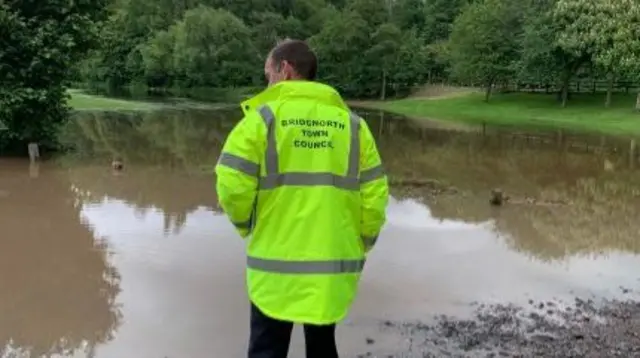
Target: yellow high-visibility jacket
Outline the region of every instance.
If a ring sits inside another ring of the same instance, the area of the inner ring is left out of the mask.
[[[373,246],[385,221],[385,211],[388,201],[388,183],[374,139],[365,121],[350,111],[336,90],[321,83],[306,81],[283,81],[242,103],[244,117],[229,134],[216,167],[218,202],[242,237],[247,238],[247,281],[250,300],[263,312],[273,318],[297,323],[322,324],[336,323],[345,317],[354,298],[367,253]]]

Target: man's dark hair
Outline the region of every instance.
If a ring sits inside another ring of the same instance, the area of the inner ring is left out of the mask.
[[[273,49],[270,54],[272,61],[275,66],[280,66],[281,61],[287,61],[293,68],[299,76],[306,80],[315,80],[317,72],[317,58],[315,54],[311,49],[304,41],[298,40],[287,39],[278,43]]]

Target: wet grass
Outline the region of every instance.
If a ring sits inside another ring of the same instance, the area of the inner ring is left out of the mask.
[[[158,104],[148,102],[124,100],[125,99],[117,99],[94,95],[87,94],[77,90],[69,90],[70,97],[68,104],[75,110],[102,110],[117,111],[124,110],[128,111],[135,110],[152,110],[158,108]]]
[[[448,98],[434,98],[430,99],[416,98],[379,102],[370,102],[358,103],[362,106],[380,109],[417,118],[445,121],[452,121],[478,125],[484,123],[488,125],[530,130],[542,130],[563,129],[582,132],[595,132],[618,135],[627,135],[640,136],[640,113],[634,111],[635,95],[615,94],[611,108],[604,108],[604,94],[575,94],[566,108],[562,108],[554,95],[534,94],[496,94],[488,104],[483,101],[483,94],[472,93],[467,95]]]
[[[218,102],[214,103],[207,102],[203,102],[186,98],[177,98],[171,97],[165,98],[160,101],[141,100],[114,98],[93,94],[89,94],[77,89],[73,89],[68,91],[70,95],[69,104],[73,110],[80,111],[151,111],[166,108],[175,108],[200,109],[211,110],[228,108],[236,105],[233,103],[222,103]]]

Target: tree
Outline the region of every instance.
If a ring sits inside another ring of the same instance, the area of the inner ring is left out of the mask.
[[[318,11],[325,8],[328,4],[323,0],[291,0],[291,7],[289,15],[305,23],[315,16]]]
[[[252,22],[254,25],[251,30],[252,32],[252,39],[260,54],[264,55],[276,44],[278,40],[289,37],[290,38],[305,39],[310,35],[305,26],[299,19],[291,16],[285,17],[278,13],[272,12],[264,12],[262,13],[256,13]]]
[[[369,81],[367,72],[365,68],[363,55],[370,46],[369,31],[369,25],[358,13],[350,11],[340,13],[328,20],[320,32],[310,39],[310,43],[317,53],[320,62],[319,75],[322,80],[333,85],[348,96],[361,96],[368,92],[374,92],[368,86]]]
[[[416,86],[422,85],[427,81],[432,70],[435,67],[434,58],[423,38],[419,34],[418,29],[406,31],[400,35],[403,40],[397,50],[394,63],[388,77],[389,81],[394,87],[394,94],[395,96],[408,94],[410,90]]]
[[[212,8],[223,9],[233,14],[244,21],[249,21],[255,13],[266,12],[278,12],[278,10],[282,10],[290,5],[290,0],[206,0],[197,2],[201,5],[209,6]]]
[[[424,30],[425,31],[424,35],[427,42],[432,43],[442,40],[448,39],[452,29],[453,22],[460,14],[462,10],[471,0],[426,0],[424,4],[424,10],[423,15],[425,19]]]
[[[400,44],[398,41],[402,34],[400,30],[393,24],[386,23],[381,25],[373,35],[373,46],[366,52],[366,56],[372,59],[375,59],[374,63],[380,71],[381,84],[380,91],[380,99],[382,100],[386,99],[387,80],[389,74],[393,69],[396,64]]]
[[[318,34],[323,28],[327,22],[340,14],[340,11],[333,5],[329,4],[322,8],[317,8],[312,16],[305,21],[305,25],[312,35],[311,36]]]
[[[150,85],[159,87],[172,85],[172,79],[174,75],[174,49],[176,41],[174,32],[166,31],[160,31],[145,44],[140,46],[140,51],[143,61],[144,68],[147,81]]]
[[[425,14],[425,2],[421,0],[397,0],[392,3],[391,10],[391,21],[400,29],[415,30],[421,33],[425,28],[426,17]]]
[[[559,0],[554,10],[554,15],[566,25],[563,32],[559,33],[558,43],[564,50],[578,56],[587,53],[592,62],[606,73],[608,80],[608,85],[605,106],[609,107],[611,103],[614,80],[622,74],[634,68],[640,58],[640,4],[633,0]]]
[[[525,19],[522,43],[522,51],[520,59],[520,78],[535,79],[546,84],[550,81],[558,81],[560,85],[559,97],[563,107],[566,107],[569,97],[569,91],[570,81],[583,66],[589,62],[589,54],[577,48],[569,49],[561,44],[559,37],[572,22],[572,18],[575,14],[568,12],[563,15],[562,11],[557,11],[558,0],[530,0],[525,6]]]
[[[487,90],[485,100],[489,101],[493,85],[498,81],[514,74],[519,52],[518,35],[521,31],[521,17],[516,3],[510,0],[486,0],[470,4],[455,21],[449,44],[450,57],[454,75],[461,79],[481,82]]]
[[[526,7],[521,44],[522,44],[518,69],[518,78],[519,82],[523,82],[527,85],[537,86],[541,84],[548,88],[550,84],[556,81],[562,73],[561,65],[559,60],[562,56],[562,51],[556,44],[556,30],[550,25],[551,21],[550,13],[554,0],[543,2],[535,2],[532,0]]]
[[[60,0],[32,1],[5,0],[0,3],[0,121],[6,126],[7,130],[0,132],[0,149],[23,145],[27,142],[39,142],[47,146],[55,146],[55,134],[60,124],[67,119],[68,109],[66,102],[66,82],[73,65],[92,48],[97,38],[97,22],[102,19],[107,0],[97,0],[78,2],[72,2]]]
[[[360,15],[372,28],[376,28],[389,20],[390,10],[386,2],[381,0],[348,0],[346,6],[346,11],[351,11]]]
[[[169,31],[175,39],[174,56],[174,72],[187,87],[198,86],[230,87],[237,83],[247,83],[261,71],[259,65],[261,59],[250,38],[251,34],[250,30],[242,21],[226,10],[212,8],[204,6],[200,6],[186,12],[182,21],[171,27]]]

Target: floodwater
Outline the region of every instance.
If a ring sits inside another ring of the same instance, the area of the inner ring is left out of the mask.
[[[63,132],[63,142],[76,148],[76,153],[35,165],[19,160],[0,160],[0,348],[0,357],[139,357],[244,357],[248,332],[248,305],[244,287],[243,242],[217,207],[212,170],[224,139],[238,117],[238,111],[167,110],[142,114],[82,112]],[[573,296],[620,297],[623,288],[638,289],[640,276],[640,172],[633,142],[621,139],[550,134],[461,131],[421,127],[416,121],[364,112],[375,135],[393,185],[386,226],[368,264],[352,314],[338,329],[340,348],[346,358],[368,351],[396,352],[409,342],[379,330],[380,322],[428,320],[435,314],[467,315],[474,302],[526,302],[530,299],[567,299]],[[499,208],[489,206],[490,191],[500,187],[512,200]],[[303,357],[303,341],[299,331],[294,332],[291,357]],[[125,170],[112,171],[111,160],[121,157]]]

